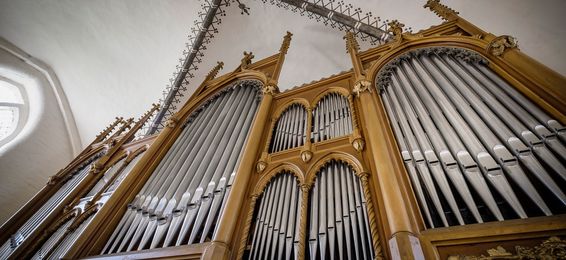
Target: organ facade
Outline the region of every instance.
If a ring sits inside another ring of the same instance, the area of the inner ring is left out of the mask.
[[[118,118],[66,167],[53,176],[42,190],[1,227],[1,259],[111,259],[134,258],[211,259],[542,259],[566,258],[566,194],[566,79],[522,53],[511,35],[496,36],[478,28],[438,1],[430,0],[425,5],[445,20],[442,24],[414,33],[404,32],[402,24],[394,20],[389,25],[390,39],[387,43],[361,52],[352,32],[345,35],[346,53],[338,54],[351,61],[353,69],[281,92],[277,82],[293,35],[287,33],[278,53],[253,63],[253,54],[245,52],[240,66],[227,74],[217,76],[222,64],[214,68],[184,106],[169,118],[160,133],[147,136],[140,134],[142,127],[159,107],[154,106],[138,120]]]

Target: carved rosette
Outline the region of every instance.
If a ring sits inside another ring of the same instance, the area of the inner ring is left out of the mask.
[[[518,44],[516,38],[513,37],[508,35],[502,35],[492,40],[488,45],[486,50],[490,53],[496,56],[501,56],[506,50],[514,48],[517,48]]]
[[[264,161],[258,161],[256,164],[256,169],[257,173],[261,173],[266,169],[267,165],[268,164]]]
[[[365,146],[365,142],[363,138],[359,137],[352,141],[352,145],[354,149],[358,152],[360,152],[364,150]]]
[[[358,80],[354,85],[353,90],[353,92],[357,94],[355,95],[359,97],[360,94],[366,91],[371,92],[371,83],[369,80],[365,79],[360,79],[362,80]]]
[[[302,151],[300,155],[303,162],[307,163],[312,159],[313,155],[313,153],[312,152],[308,150],[303,150],[305,151]]]

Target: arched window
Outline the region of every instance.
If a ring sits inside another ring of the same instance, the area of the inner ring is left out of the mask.
[[[0,77],[0,146],[12,140],[21,130],[27,119],[27,105],[25,92],[19,87]]]

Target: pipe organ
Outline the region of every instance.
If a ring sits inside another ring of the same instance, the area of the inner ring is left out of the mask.
[[[47,185],[0,228],[0,259],[141,259],[162,258],[185,259],[432,259],[562,259],[566,253],[566,127],[566,78],[521,53],[513,36],[496,36],[480,29],[437,0],[428,0],[425,6],[442,18],[443,23],[418,32],[403,32],[403,25],[395,20],[389,23],[389,42],[361,52],[353,33],[346,33],[346,54],[337,54],[350,59],[353,69],[294,88],[277,85],[292,34],[285,35],[279,52],[255,62],[247,51],[236,69],[218,77],[223,62],[214,67],[182,108],[167,119],[161,132],[146,136],[142,127],[160,107],[154,106],[137,120],[119,118],[96,137],[71,163],[51,177]]]

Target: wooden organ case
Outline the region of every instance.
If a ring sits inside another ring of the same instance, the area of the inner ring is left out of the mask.
[[[290,32],[285,36],[279,53],[252,63],[253,54],[245,52],[240,66],[228,74],[217,76],[223,64],[219,63],[178,113],[172,115],[158,135],[135,139],[135,134],[158,107],[153,108],[136,122],[119,119],[106,129],[69,165],[51,178],[47,186],[1,227],[0,258],[73,259],[171,258],[178,259],[566,259],[566,128],[566,79],[523,54],[512,36],[495,36],[476,27],[436,0],[429,0],[425,6],[441,17],[444,23],[416,33],[403,32],[403,24],[393,20],[388,27],[393,38],[386,44],[360,53],[353,33],[346,34],[346,49],[352,62],[352,70],[281,92],[276,85],[291,39]]]

